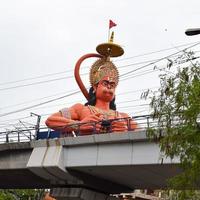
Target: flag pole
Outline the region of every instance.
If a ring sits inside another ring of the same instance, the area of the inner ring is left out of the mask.
[[[109,25],[109,27],[108,27],[108,42],[109,42],[109,38],[110,38],[110,25]],[[110,24],[110,23],[109,23]]]
[[[109,24],[108,37],[108,43],[110,40],[110,29],[118,24],[116,24],[116,23],[111,20],[109,20]]]

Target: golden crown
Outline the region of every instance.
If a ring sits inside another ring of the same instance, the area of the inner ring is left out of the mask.
[[[108,76],[110,80],[114,81],[116,84],[117,85],[119,81],[119,73],[116,66],[110,61],[110,57],[117,57],[123,55],[124,51],[122,47],[120,45],[113,43],[114,33],[113,31],[110,38],[110,39],[108,43],[104,43],[97,46],[96,49],[99,54],[103,56],[103,57],[99,59],[95,62],[93,64],[91,67],[90,72],[90,82],[92,86],[93,86],[99,82],[103,77]]]
[[[108,76],[109,77],[111,81],[115,82],[116,84],[117,85],[119,81],[119,74],[117,68],[112,62],[107,59],[109,58],[104,57],[100,59],[99,59],[91,66],[90,73],[90,84],[93,86],[97,84],[100,80],[106,76]]]

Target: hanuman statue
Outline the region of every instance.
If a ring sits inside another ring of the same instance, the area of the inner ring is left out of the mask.
[[[56,130],[60,130],[64,135],[67,134],[78,133],[79,135],[83,135],[90,134],[95,131],[95,133],[118,132],[122,132],[137,129],[137,124],[128,114],[120,112],[116,110],[115,97],[115,91],[117,87],[119,80],[119,74],[117,68],[114,63],[109,59],[112,57],[116,57],[120,56],[125,52],[120,45],[113,43],[113,38],[114,34],[113,31],[109,42],[98,45],[96,49],[99,54],[87,54],[81,57],[76,64],[75,69],[75,77],[78,84],[82,92],[87,99],[87,103],[83,104],[77,103],[72,106],[68,108],[64,108],[48,117],[46,121],[46,125],[50,128]],[[80,66],[82,62],[86,59],[91,57],[98,57],[98,59],[91,67],[89,76],[90,80],[91,87],[88,93],[80,77],[79,72]]]

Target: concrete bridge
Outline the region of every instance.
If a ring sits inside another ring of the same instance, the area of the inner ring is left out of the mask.
[[[156,189],[165,188],[167,183],[167,179],[175,175],[180,171],[177,166],[178,159],[171,160],[162,156],[160,152],[158,144],[148,140],[145,131],[132,131],[124,133],[114,133],[74,137],[70,137],[44,140],[37,140],[29,142],[15,143],[8,143],[0,144],[0,188],[61,188],[65,188],[65,195],[72,195],[88,194],[88,191],[93,192],[94,196],[109,194],[117,194],[127,192],[131,192],[135,189]]]

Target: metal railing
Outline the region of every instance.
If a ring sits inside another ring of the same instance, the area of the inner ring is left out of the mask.
[[[112,123],[115,121],[122,121],[126,122],[127,126],[127,131],[133,131],[144,130],[150,127],[156,127],[157,125],[157,121],[153,120],[152,116],[150,115],[143,115],[141,116],[136,116],[132,117],[115,119],[109,120],[105,120],[98,122],[103,127],[101,131],[97,131],[96,129],[96,125],[97,123],[79,123],[71,125],[68,125],[64,127],[56,127],[56,131],[54,131],[45,126],[46,127],[42,127],[38,128],[38,124],[34,127],[17,130],[8,131],[0,132],[0,143],[4,143],[23,142],[27,142],[32,140],[43,139],[51,139],[61,137],[74,137],[82,135],[81,132],[81,126],[85,125],[89,125],[93,126],[93,130],[87,133],[90,134],[103,134],[113,132],[112,129]],[[132,120],[133,121],[137,123],[137,128],[133,129],[132,129],[130,124]],[[74,125],[76,126],[75,130],[71,131],[65,131],[68,129],[74,129]]]

